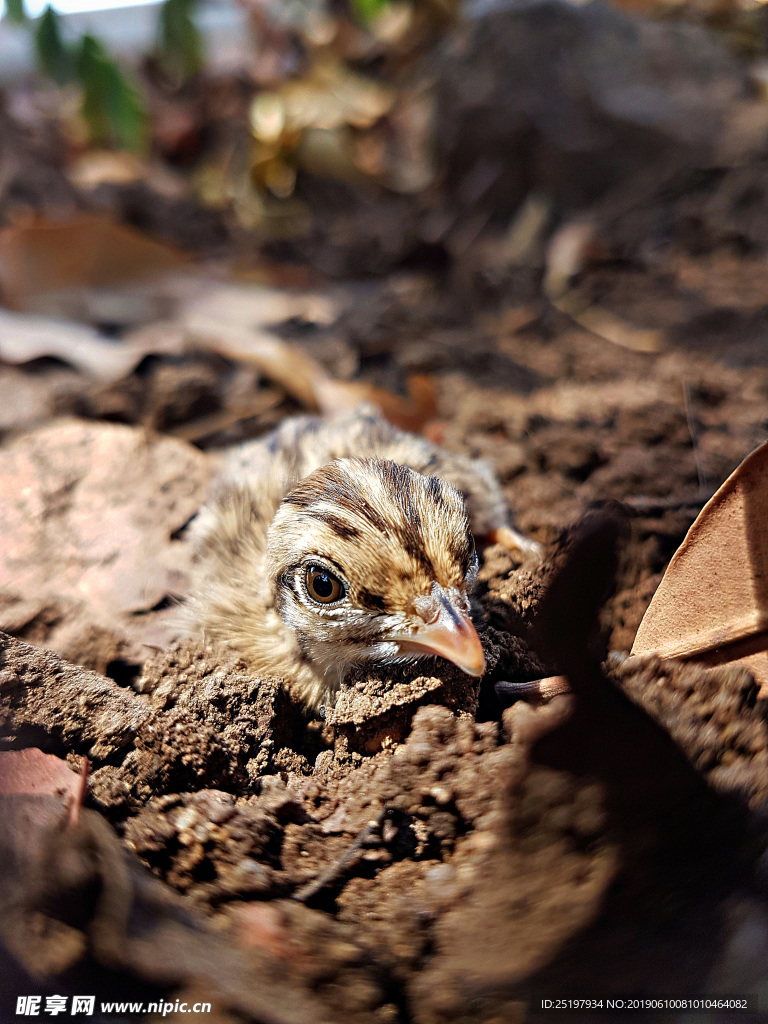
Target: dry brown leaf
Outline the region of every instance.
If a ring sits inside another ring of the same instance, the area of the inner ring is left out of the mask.
[[[86,285],[99,287],[177,270],[185,264],[183,255],[130,227],[116,224],[106,219],[84,215],[59,223],[40,220],[0,230],[0,293],[4,305],[23,310],[37,294]]]
[[[412,375],[407,380],[408,398],[403,397],[364,382],[350,382],[338,381],[325,377],[314,382],[318,409],[323,413],[332,414],[344,409],[350,409],[363,402],[372,402],[378,406],[387,420],[403,429],[420,433],[427,423],[435,419],[437,414],[436,391],[433,380],[425,375]]]
[[[181,315],[188,332],[221,333],[227,330],[265,330],[288,319],[298,318],[322,325],[332,324],[339,314],[339,302],[334,295],[259,284],[210,284],[197,286],[195,295],[183,304]]]
[[[69,801],[79,799],[81,787],[82,776],[74,772],[65,761],[53,755],[47,754],[37,748],[29,748],[21,750],[0,753],[0,795],[47,795],[59,797]]]
[[[334,299],[307,292],[301,293],[265,287],[233,286],[214,288],[184,309],[181,316],[190,346],[213,351],[230,359],[253,365],[307,408],[322,412],[337,412],[365,401],[375,402],[391,422],[406,429],[418,431],[437,414],[433,381],[423,376],[413,376],[408,383],[409,396],[405,398],[363,382],[348,382],[333,379],[317,361],[304,351],[278,338],[270,327],[293,317],[301,317],[318,323],[331,324],[339,313]]]
[[[80,774],[74,772],[66,762],[50,754],[45,754],[35,746],[22,751],[8,751],[0,754],[0,797],[51,797],[62,802],[69,809],[70,825],[74,828],[80,819],[80,811],[87,795],[90,764],[88,758],[81,758]]]
[[[46,608],[54,610],[50,633],[43,638],[47,646],[64,651],[73,640],[73,631],[103,630],[117,637],[136,653],[139,644],[151,638],[168,612],[150,611],[168,596],[183,592],[187,545],[172,536],[197,510],[204,500],[210,470],[206,455],[179,440],[152,436],[138,427],[59,420],[11,441],[0,454],[0,628],[18,629],[24,617]]]
[[[201,319],[195,318],[190,324],[188,338],[193,347],[212,351],[229,359],[255,366],[267,377],[275,382],[307,408],[318,409],[317,387],[321,381],[330,380],[324,369],[310,356],[293,347],[261,328],[221,327],[212,322],[206,325]]]
[[[274,328],[288,320],[299,319],[326,326],[336,321],[340,311],[339,298],[317,293],[258,285],[216,284],[179,274],[159,282],[178,307],[174,319],[137,329],[120,341],[110,340],[84,324],[0,310],[0,359],[10,363],[21,363],[51,355],[102,381],[112,383],[128,375],[146,355],[197,350],[210,351],[234,361],[251,365],[311,411],[336,412],[368,400],[378,404],[389,421],[406,429],[418,431],[437,414],[434,383],[423,375],[409,378],[406,398],[362,382],[334,380],[320,363],[302,349],[280,339]],[[234,410],[234,420],[255,414],[250,409],[262,401],[254,396],[242,410]],[[198,424],[192,426],[192,436],[198,436]]]
[[[48,796],[62,800],[68,808],[70,825],[74,827],[77,823],[87,790],[90,765],[88,758],[82,757],[80,774],[75,773],[65,761],[53,755],[46,754],[38,748],[28,748],[21,750],[0,753],[0,796]]]
[[[256,365],[268,376],[272,370],[275,379],[307,406],[316,408],[313,388],[305,380],[325,373],[314,360],[280,340],[271,327],[292,318],[305,318],[324,325],[333,322],[339,312],[336,302],[318,294],[254,285],[220,285],[188,275],[160,276],[155,283],[157,295],[179,309],[176,319],[144,326],[130,332],[121,340],[109,339],[90,326],[74,320],[0,310],[0,359],[11,364],[21,364],[44,357],[56,358],[108,384],[128,375],[147,354],[178,354],[191,348],[209,350],[235,360]],[[116,295],[107,287],[93,292],[108,301]]]
[[[761,687],[761,696],[768,696],[768,442],[749,455],[718,490],[699,515],[672,560],[641,623],[632,648],[632,655],[689,659],[712,664],[740,664],[750,670]]]

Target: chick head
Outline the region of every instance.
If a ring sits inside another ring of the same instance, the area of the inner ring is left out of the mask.
[[[350,666],[363,661],[398,662],[431,655],[445,658],[469,674],[479,677],[485,670],[484,652],[470,616],[470,596],[477,577],[478,559],[461,493],[439,478],[423,475],[389,460],[351,458],[330,462],[303,479],[283,500],[267,533],[267,560],[276,610],[296,637],[302,657],[327,676],[330,684],[336,687]]]

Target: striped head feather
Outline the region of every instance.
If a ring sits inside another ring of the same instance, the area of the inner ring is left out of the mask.
[[[366,660],[395,662],[431,654],[448,658],[473,675],[482,674],[484,661],[481,645],[469,618],[471,591],[477,575],[477,558],[462,495],[446,482],[383,459],[338,459],[309,474],[283,499],[268,530],[266,563],[276,611],[295,636],[303,660],[324,678],[327,693],[335,692],[351,664]]]

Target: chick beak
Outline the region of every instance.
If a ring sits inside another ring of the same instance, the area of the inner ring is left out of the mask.
[[[420,625],[414,634],[394,637],[403,652],[437,656],[446,659],[471,676],[482,676],[485,670],[485,657],[477,631],[467,614],[454,606],[445,594],[438,595],[439,611],[435,620]]]

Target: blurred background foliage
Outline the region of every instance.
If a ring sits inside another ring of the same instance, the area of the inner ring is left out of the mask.
[[[33,37],[37,65],[41,73],[60,86],[78,85],[81,95],[80,109],[91,144],[104,145],[134,153],[146,152],[150,134],[149,107],[144,88],[133,73],[117,62],[99,38],[87,33],[72,41],[65,40],[60,15],[49,3],[38,17],[30,17],[22,0],[8,0],[4,16],[14,24],[27,27]],[[203,40],[193,18],[194,0],[163,0],[158,11],[157,45],[154,56],[170,81],[180,84],[201,70],[203,63]]]
[[[603,168],[613,162],[624,177],[635,173],[633,142],[619,137],[629,123],[638,154],[654,152],[636,130],[660,132],[685,147],[698,129],[685,96],[712,90],[713,126],[724,110],[721,98],[741,72],[722,75],[709,50],[716,36],[739,61],[749,60],[750,90],[765,90],[766,29],[763,5],[752,0],[615,0],[615,4],[549,4],[548,24],[535,25],[538,13],[510,14],[512,5],[455,0],[246,0],[218,6],[239,12],[249,56],[234,70],[222,72],[201,28],[204,0],[167,0],[151,6],[154,40],[131,59],[118,59],[96,29],[77,33],[50,5],[33,18],[21,0],[8,0],[4,19],[30,33],[41,78],[57,86],[42,98],[28,83],[16,89],[12,105],[23,106],[30,126],[59,148],[59,164],[87,206],[99,189],[129,185],[132,221],[162,237],[198,249],[200,218],[178,217],[170,230],[158,210],[170,199],[190,201],[219,218],[221,232],[256,230],[274,240],[317,234],[312,219],[322,207],[343,214],[332,231],[344,231],[344,217],[361,212],[355,232],[365,235],[365,207],[377,202],[376,242],[363,257],[377,271],[376,252],[391,264],[410,246],[434,251],[453,230],[456,252],[483,230],[489,218],[507,217],[518,209],[538,223],[534,236],[553,223],[550,205],[560,203],[558,173],[589,185],[570,205],[586,204],[613,186],[614,173]],[[525,224],[518,224],[509,252],[532,249]],[[599,153],[600,168],[576,166],[571,159],[576,153]],[[631,43],[621,39],[629,15],[642,27]],[[451,71],[468,47],[465,82]],[[138,182],[154,198],[137,200]],[[573,33],[572,43],[557,42],[559,32]],[[479,41],[494,18],[499,28]],[[654,38],[648,25],[665,26]],[[419,238],[408,241],[418,219]],[[727,114],[741,131],[741,116]]]

